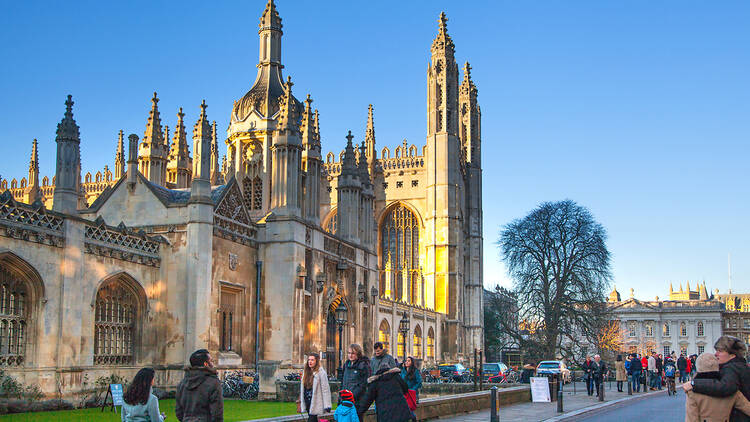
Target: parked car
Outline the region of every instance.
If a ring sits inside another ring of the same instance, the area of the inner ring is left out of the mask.
[[[543,376],[553,374],[562,374],[564,384],[565,383],[569,383],[571,380],[571,375],[570,371],[562,361],[543,361],[538,364],[536,371],[536,376]]]
[[[482,367],[484,381],[488,381],[492,377],[496,377],[506,374],[508,370],[508,366],[501,362],[495,363],[484,363]]]
[[[470,371],[461,364],[451,364],[449,365],[440,365],[439,368],[441,376],[442,377],[451,379],[456,382],[469,382],[471,377]]]

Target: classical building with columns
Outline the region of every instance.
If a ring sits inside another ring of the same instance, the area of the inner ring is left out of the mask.
[[[77,394],[97,378],[114,372],[130,377],[145,364],[157,368],[157,386],[173,386],[182,379],[182,368],[193,350],[207,347],[221,369],[256,367],[264,362],[286,369],[300,368],[308,352],[323,352],[329,371],[339,365],[338,343],[361,343],[369,354],[375,341],[385,342],[395,356],[412,355],[427,362],[467,360],[483,342],[482,277],[481,114],[468,62],[461,78],[443,13],[432,45],[427,81],[427,143],[376,148],[374,108],[370,105],[361,143],[351,133],[334,136],[347,142],[342,153],[323,155],[318,113],[309,94],[302,102],[293,94],[293,83],[282,75],[282,22],[273,0],[269,0],[259,22],[259,69],[250,89],[234,103],[225,138],[227,154],[220,160],[220,135],[204,101],[190,138],[181,107],[171,136],[154,92],[143,136],[119,132],[113,169],[81,176],[81,138],[70,95],[55,137],[57,153],[55,177],[40,180],[38,150],[51,142],[33,140],[28,178],[0,181],[0,344],[0,368],[26,382],[40,385],[45,393]],[[407,331],[399,331],[400,321],[408,322]]]

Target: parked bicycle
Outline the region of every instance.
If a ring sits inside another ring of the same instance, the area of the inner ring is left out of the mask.
[[[235,371],[226,373],[222,385],[222,393],[224,398],[238,398],[244,400],[251,400],[257,398],[259,389],[259,380],[256,374],[251,371]]]

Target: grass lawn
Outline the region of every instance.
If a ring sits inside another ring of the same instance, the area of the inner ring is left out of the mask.
[[[91,421],[114,422],[120,422],[120,413],[112,412],[108,409],[103,412],[98,408],[90,408],[65,411],[59,411],[13,414],[0,416],[0,422],[87,422]],[[296,404],[285,402],[263,402],[232,400],[224,400],[224,421],[233,422],[294,414],[296,410]],[[174,399],[164,399],[159,401],[160,411],[166,413],[167,417],[166,422],[176,422]]]

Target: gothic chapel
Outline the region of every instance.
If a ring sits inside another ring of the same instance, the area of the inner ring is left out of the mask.
[[[258,72],[252,87],[234,103],[225,141],[228,154],[219,159],[219,134],[204,101],[190,139],[181,107],[171,137],[154,94],[143,137],[119,133],[113,169],[81,176],[80,136],[70,95],[56,133],[57,160],[54,178],[40,178],[37,151],[43,143],[33,141],[28,178],[0,182],[0,368],[23,381],[40,385],[45,393],[77,394],[93,379],[116,372],[130,379],[144,364],[157,368],[156,385],[173,388],[183,377],[182,368],[193,350],[208,348],[220,369],[249,368],[275,361],[277,373],[302,367],[307,352],[321,352],[330,374],[339,364],[338,344],[360,343],[370,355],[373,343],[381,340],[395,357],[410,355],[427,362],[466,362],[483,343],[481,113],[468,62],[460,75],[445,15],[441,13],[427,71],[427,140],[421,147],[404,142],[392,148],[376,146],[374,107],[370,105],[362,143],[349,131],[342,153],[323,155],[318,115],[310,95],[297,99],[291,78],[282,76],[282,22],[273,0],[269,0],[260,20]]]

